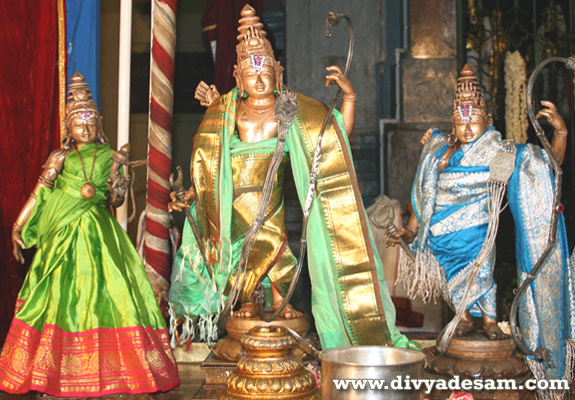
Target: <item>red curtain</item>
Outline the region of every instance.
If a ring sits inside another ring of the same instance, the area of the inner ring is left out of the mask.
[[[221,94],[224,94],[236,86],[235,80],[233,77],[233,67],[236,63],[236,46],[238,43],[237,39],[240,14],[241,9],[248,3],[256,10],[256,15],[262,18],[262,0],[210,0],[202,17],[202,25],[209,46],[212,40],[216,40],[216,53],[215,74],[214,83]]]
[[[58,19],[57,0],[28,0],[24,1],[0,1],[0,97],[0,345],[3,343],[13,315],[15,301],[27,268],[17,263],[12,255],[11,231],[13,223],[36,183],[44,162],[51,151],[59,146],[58,81]],[[29,264],[32,255],[27,250],[25,256]]]

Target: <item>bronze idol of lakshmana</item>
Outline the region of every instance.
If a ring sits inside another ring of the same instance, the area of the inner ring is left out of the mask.
[[[538,145],[516,144],[511,140],[503,140],[488,115],[480,85],[469,65],[465,65],[458,80],[452,118],[453,130],[448,136],[437,129],[427,133],[412,191],[413,214],[406,229],[398,234],[408,241],[413,241],[414,259],[403,257],[400,261],[400,279],[407,280],[409,297],[422,296],[426,300],[440,294],[457,313],[438,342],[439,352],[445,351],[452,336],[466,336],[473,328],[471,317],[482,317],[485,337],[498,341],[503,335],[496,323],[495,297],[496,287],[493,276],[495,261],[495,237],[505,192],[514,219],[518,282],[525,280],[542,253],[549,234],[554,181],[548,156]],[[523,339],[532,351],[543,347],[550,350],[550,364],[526,356],[526,362],[537,379],[573,378],[573,357],[575,353],[575,300],[572,294],[573,279],[567,246],[564,220],[560,214],[556,240],[543,267],[528,292],[519,302],[519,320]],[[561,163],[565,152],[567,132],[564,122],[553,103],[542,100],[543,109],[535,117],[546,118],[555,129],[552,147],[553,156]]]

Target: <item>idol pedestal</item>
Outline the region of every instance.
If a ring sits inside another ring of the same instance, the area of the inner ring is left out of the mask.
[[[294,330],[303,337],[308,330],[310,325],[308,316],[302,315],[301,317],[293,319],[284,319],[280,318],[271,322],[266,322],[259,318],[244,318],[230,317],[227,322],[226,326],[227,336],[219,340],[212,352],[201,365],[201,369],[205,372],[205,383],[193,399],[200,400],[206,400],[219,399],[225,392],[227,379],[236,369],[236,364],[242,353],[243,347],[240,341],[241,337],[254,327],[259,326],[267,327],[270,326],[278,326],[287,327]],[[299,355],[304,354],[296,347],[293,352]]]
[[[428,354],[429,365],[426,371],[426,378],[444,380],[446,384],[457,375],[460,381],[467,379],[473,380],[478,379],[513,379],[518,387],[523,384],[527,379],[531,378],[531,374],[521,355],[516,355],[516,345],[511,337],[507,337],[497,340],[490,340],[480,331],[474,331],[467,336],[453,338],[444,355]],[[470,392],[475,400],[522,399],[532,396],[531,392],[524,390],[475,390],[471,388]],[[436,400],[449,398],[453,390],[437,390],[438,383],[428,397]]]

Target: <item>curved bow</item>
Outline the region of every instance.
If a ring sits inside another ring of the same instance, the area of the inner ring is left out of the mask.
[[[513,337],[517,345],[525,355],[529,355],[541,361],[548,363],[552,368],[550,359],[551,355],[549,349],[543,348],[539,348],[534,351],[528,349],[521,339],[518,330],[517,321],[519,300],[538,273],[546,259],[555,245],[558,220],[558,216],[561,208],[561,194],[562,172],[560,164],[556,158],[541,126],[535,116],[534,107],[533,88],[536,77],[543,67],[552,62],[562,62],[570,71],[575,71],[575,55],[568,58],[558,57],[551,57],[544,60],[536,67],[531,76],[528,84],[527,93],[527,110],[530,120],[543,147],[551,163],[555,181],[552,212],[549,233],[546,246],[543,252],[519,288],[515,296],[510,312],[510,324]]]
[[[318,142],[315,149],[310,174],[310,181],[304,207],[302,227],[302,235],[300,241],[300,253],[295,271],[286,295],[281,305],[271,317],[266,317],[263,312],[260,308],[260,317],[267,322],[273,321],[279,317],[289,302],[293,294],[295,287],[300,275],[306,253],[307,243],[307,222],[315,192],[321,152],[322,139],[326,128],[332,116],[334,110],[341,96],[342,91],[339,86],[334,96],[321,128],[318,138]],[[326,30],[325,37],[332,37],[331,27],[338,24],[343,17],[347,22],[349,38],[348,43],[348,49],[346,63],[343,74],[346,78],[352,63],[354,44],[354,37],[352,23],[350,17],[345,14],[329,11],[326,17]]]

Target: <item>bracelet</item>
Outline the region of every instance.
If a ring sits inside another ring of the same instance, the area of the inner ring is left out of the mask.
[[[416,233],[415,234],[418,232],[419,226],[407,226],[406,229],[407,230],[412,233]]]
[[[40,175],[38,179],[38,182],[51,189],[54,187],[54,182],[47,179],[41,175]]]
[[[353,94],[344,94],[343,97],[344,100],[354,102],[357,100],[357,94],[355,93],[351,93]]]
[[[555,130],[554,132],[554,136],[562,137],[566,137],[568,134],[568,130],[566,129],[564,129],[560,131]]]

